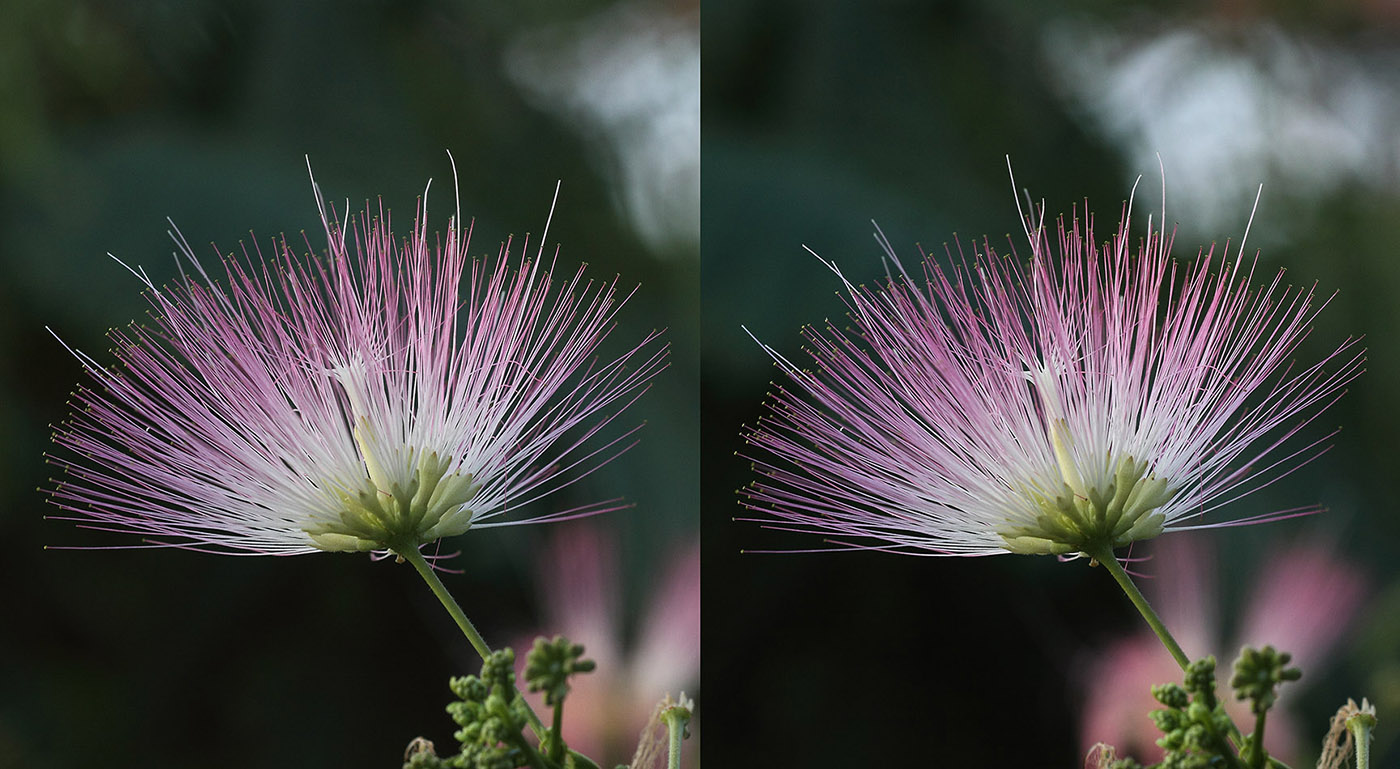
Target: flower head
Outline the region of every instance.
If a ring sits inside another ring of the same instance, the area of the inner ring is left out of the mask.
[[[767,413],[746,435],[762,478],[745,490],[746,502],[769,527],[834,535],[836,544],[924,554],[1096,553],[1168,531],[1213,525],[1205,517],[1227,502],[1269,483],[1319,453],[1318,442],[1274,461],[1265,461],[1278,446],[1331,403],[1358,372],[1364,359],[1348,339],[1317,364],[1298,369],[1289,361],[1321,307],[1313,289],[1284,286],[1281,273],[1261,288],[1254,288],[1255,262],[1205,251],[1188,267],[1169,258],[1171,237],[1151,227],[1135,252],[1130,245],[1128,203],[1115,236],[1099,246],[1090,216],[1059,219],[1056,255],[1043,217],[1025,220],[1030,257],[997,254],[987,240],[968,257],[950,248],[947,268],[927,257],[922,282],[908,274],[881,236],[880,240],[895,268],[879,289],[854,286],[827,262],[845,285],[852,329],[805,330],[814,364],[806,370],[764,345],[791,382],[771,395]]]
[[[118,364],[110,369],[76,352],[96,383],[75,393],[73,414],[56,431],[54,441],[77,456],[56,458],[68,475],[52,492],[53,501],[82,526],[139,535],[152,542],[224,553],[294,554],[316,551],[404,550],[479,526],[526,522],[494,520],[571,482],[624,449],[627,434],[591,451],[583,444],[621,412],[664,365],[666,347],[654,345],[655,333],[610,362],[598,363],[599,350],[628,294],[576,272],[560,280],[544,255],[511,257],[509,240],[494,262],[468,259],[470,228],[451,218],[445,238],[428,236],[425,193],[408,237],[396,240],[383,205],[343,229],[315,190],[329,247],[324,257],[298,257],[284,236],[267,259],[259,249],[223,259],[224,280],[213,279],[177,232],[184,262],[177,285],[158,288],[139,270],[134,271],[147,286],[154,324],[111,332]],[[554,513],[550,519],[601,512],[617,505],[606,502]]]

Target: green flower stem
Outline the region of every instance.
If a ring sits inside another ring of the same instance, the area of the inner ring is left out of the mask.
[[[416,546],[391,547],[392,552],[411,563],[459,626],[468,640],[484,661],[490,656],[491,649],[438,577],[436,573],[428,564]],[[542,722],[522,696],[517,691],[517,698],[525,704],[525,711],[537,738],[544,739],[545,728]]]
[[[1371,730],[1375,725],[1377,721],[1376,717],[1370,713],[1365,711],[1354,714],[1346,719],[1346,725],[1352,736],[1353,740],[1356,762],[1356,769],[1370,769],[1369,752],[1371,740]]]
[[[668,769],[680,769],[681,762],[682,744],[685,729],[683,725],[673,719],[668,721],[669,742],[668,757]]]
[[[416,547],[405,547],[392,550],[395,554],[411,563],[461,629],[468,640],[485,662],[490,655],[491,649],[452,596]]]
[[[1264,765],[1265,753],[1263,746],[1263,741],[1267,711],[1256,714],[1255,728],[1252,739],[1253,750],[1251,764],[1251,769],[1263,769]]]
[[[682,742],[686,736],[687,727],[692,716],[693,703],[682,692],[677,701],[671,704],[669,696],[663,703],[663,709],[660,714],[667,726],[669,739],[668,752],[668,769],[679,769],[681,761],[681,750]]]
[[[526,761],[532,769],[550,769],[558,765],[554,762],[547,762],[546,758],[542,755],[531,745],[524,738],[517,735],[516,739],[511,742],[520,748],[525,755]]]
[[[1356,742],[1356,769],[1369,769],[1369,732],[1364,739],[1358,739]]]
[[[1113,577],[1182,669],[1186,669],[1190,661],[1142,594],[1115,558],[1111,548],[1105,546],[1085,553],[1095,562],[1104,566]]]
[[[562,761],[564,756],[564,744],[562,738],[563,700],[559,700],[554,706],[553,719],[553,733],[555,737],[555,741],[550,745],[549,758],[553,761],[557,763]]]

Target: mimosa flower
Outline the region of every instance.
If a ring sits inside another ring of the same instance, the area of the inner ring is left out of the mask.
[[[1170,259],[1171,237],[1150,225],[1137,250],[1131,247],[1129,201],[1115,236],[1101,246],[1094,238],[1092,216],[1061,218],[1055,243],[1042,217],[1025,220],[1030,257],[997,254],[986,240],[968,259],[959,247],[948,252],[948,266],[926,257],[922,282],[909,275],[881,236],[893,268],[880,288],[855,287],[828,261],[845,286],[851,329],[805,330],[813,361],[806,370],[764,344],[789,381],[770,396],[767,413],[746,435],[762,478],[744,491],[747,503],[769,527],[828,535],[834,546],[937,555],[986,555],[1000,553],[1096,554],[1167,531],[1236,524],[1291,515],[1295,509],[1242,519],[1213,519],[1215,510],[1269,483],[1325,450],[1324,439],[1278,457],[1278,447],[1340,396],[1346,383],[1360,373],[1364,358],[1349,338],[1317,363],[1301,368],[1290,361],[1323,305],[1312,288],[1286,286],[1281,273],[1255,288],[1256,260],[1204,251],[1189,266]]]
[[[174,286],[157,287],[138,269],[152,305],[154,329],[136,325],[111,333],[117,364],[107,369],[87,355],[76,353],[96,383],[75,393],[72,416],[56,430],[55,441],[74,455],[56,458],[68,475],[52,492],[53,501],[81,526],[138,535],[148,542],[222,553],[294,554],[318,551],[404,550],[480,527],[575,517],[615,508],[615,500],[525,519],[506,517],[624,451],[630,431],[594,449],[585,444],[639,395],[664,364],[666,349],[654,332],[616,358],[599,360],[600,349],[629,293],[576,272],[560,277],[545,254],[512,256],[508,240],[495,262],[468,259],[470,229],[452,217],[444,239],[427,231],[426,192],[407,238],[396,240],[383,205],[343,229],[315,190],[329,250],[324,257],[298,257],[284,237],[266,259],[258,248],[222,259],[224,279],[213,279],[180,236],[181,278]]]

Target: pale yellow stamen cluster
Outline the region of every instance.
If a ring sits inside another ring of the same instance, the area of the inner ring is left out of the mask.
[[[323,550],[342,551],[368,551],[401,544],[412,546],[465,532],[471,525],[472,511],[465,506],[480,488],[469,474],[447,474],[452,458],[440,456],[434,451],[422,455],[411,479],[406,485],[394,482],[385,489],[373,477],[374,469],[357,489],[335,490],[342,506],[337,521],[323,523],[307,530],[315,545]]]
[[[1090,485],[1075,459],[1074,440],[1062,408],[1054,375],[1047,370],[1041,369],[1032,373],[1032,381],[1043,405],[1047,434],[1060,476],[1060,488],[1045,488],[1038,484],[1028,485],[1020,491],[1036,508],[1033,524],[1021,519],[1008,522],[997,530],[1009,552],[1030,554],[1068,554],[1121,546],[1135,540],[1153,538],[1162,532],[1166,516],[1157,510],[1172,499],[1176,492],[1169,480],[1150,472],[1148,463],[1129,456],[1120,459],[1106,453],[1102,467],[1110,469],[1106,483]],[[1089,473],[1090,478],[1103,473]]]
[[[998,528],[1008,551],[1028,554],[1068,554],[1095,549],[1106,543],[1111,547],[1119,547],[1135,540],[1153,538],[1162,532],[1166,516],[1156,510],[1171,500],[1175,492],[1168,481],[1148,472],[1146,463],[1127,457],[1118,462],[1111,480],[1104,488],[1090,487],[1082,495],[1066,484],[1054,496],[1030,489],[1024,491],[1038,509],[1033,523],[1010,523]]]
[[[344,388],[351,409],[351,431],[362,461],[365,475],[357,485],[328,484],[339,502],[338,517],[333,520],[323,520],[305,530],[318,548],[331,551],[364,551],[413,546],[462,533],[471,526],[473,511],[465,506],[480,488],[470,473],[449,473],[454,458],[433,451],[422,452],[408,445],[396,450],[405,454],[409,465],[416,465],[407,481],[396,480],[376,458],[377,439],[354,377],[358,370],[346,367],[333,372]]]

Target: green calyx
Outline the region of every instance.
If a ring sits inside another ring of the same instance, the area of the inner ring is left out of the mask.
[[[1020,521],[1003,525],[996,531],[1004,539],[1006,550],[1014,553],[1063,555],[1116,548],[1133,541],[1155,537],[1163,531],[1166,516],[1157,510],[1172,499],[1175,492],[1168,481],[1148,471],[1148,465],[1129,456],[1118,463],[1110,481],[1102,488],[1092,486],[1077,491],[1066,478],[1059,492],[1052,495],[1037,489],[1027,489],[1026,493],[1039,509],[1032,524]]]
[[[368,551],[400,546],[413,546],[465,532],[471,525],[473,512],[465,506],[480,488],[469,474],[447,473],[452,457],[440,457],[435,451],[421,454],[417,466],[407,484],[392,481],[385,490],[373,477],[365,477],[357,488],[335,490],[341,506],[336,520],[321,521],[305,530],[319,549],[330,551]]]

